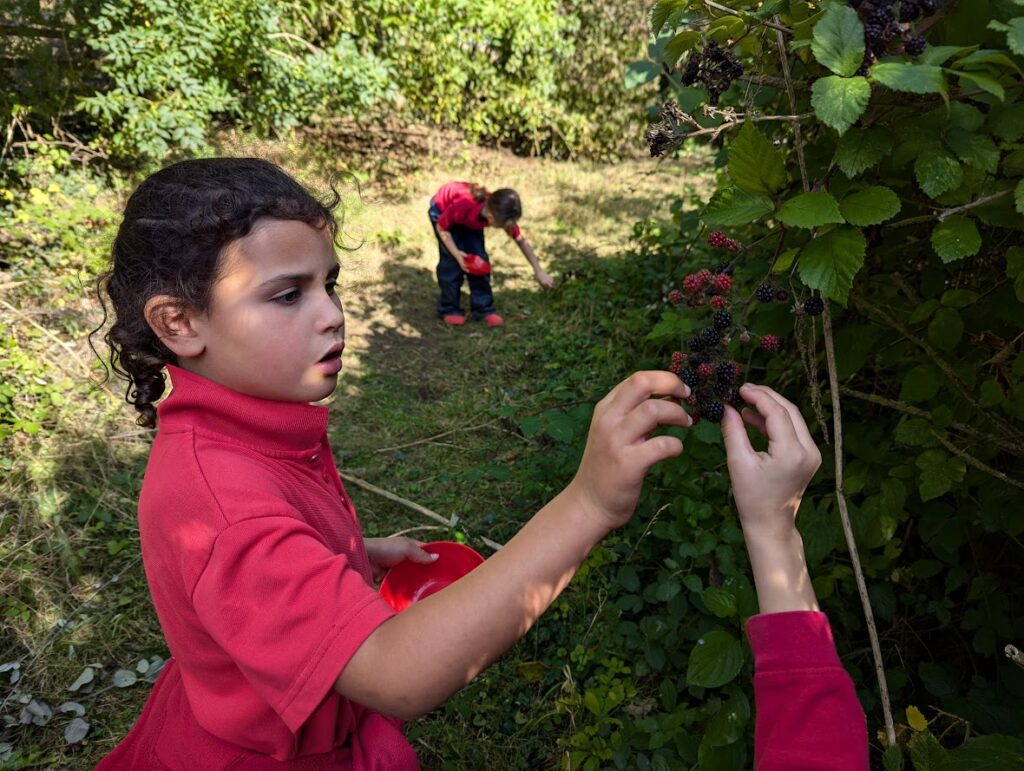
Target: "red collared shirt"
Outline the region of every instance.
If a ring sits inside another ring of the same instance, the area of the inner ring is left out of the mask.
[[[437,225],[439,229],[449,231],[454,224],[478,230],[489,226],[487,220],[481,215],[485,202],[478,201],[473,197],[469,182],[449,182],[442,186],[433,197],[433,201],[441,212]],[[521,232],[517,224],[506,231],[511,238],[518,240],[521,236]]]
[[[419,769],[414,752],[401,733],[400,724],[344,699],[332,687],[353,653],[376,628],[395,613],[373,589],[372,574],[355,511],[339,479],[326,434],[327,408],[248,397],[171,365],[172,392],[158,408],[159,430],[151,451],[139,503],[140,537],[145,570],[157,613],[172,656],[132,733],[99,767],[191,769],[266,768]]]

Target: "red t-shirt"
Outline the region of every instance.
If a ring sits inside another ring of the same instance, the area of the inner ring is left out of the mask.
[[[139,501],[139,523],[143,561],[153,601],[172,656],[135,727],[122,744],[98,766],[102,769],[315,769],[419,769],[414,752],[402,734],[399,721],[379,715],[338,695],[332,686],[364,639],[395,613],[372,587],[372,574],[355,511],[339,479],[326,436],[327,408],[248,397],[171,365],[172,392],[158,408],[159,429],[152,448]]]
[[[481,214],[485,202],[477,201],[472,195],[470,182],[449,182],[442,186],[434,196],[433,201],[441,212],[437,225],[439,229],[449,231],[454,224],[470,228],[480,230],[488,226],[487,220]],[[521,235],[520,227],[516,224],[505,231],[514,239],[519,239]]]

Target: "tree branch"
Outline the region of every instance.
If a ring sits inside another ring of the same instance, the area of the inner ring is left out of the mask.
[[[796,112],[796,101],[791,78],[788,60],[785,50],[785,42],[780,31],[776,30],[776,40],[791,112]],[[795,141],[795,147],[802,180],[803,189],[805,193],[811,191],[805,162],[801,128],[798,120],[793,122]]]
[[[960,457],[968,464],[984,472],[1005,483],[1024,490],[1024,483],[1009,477],[1005,474],[991,467],[957,447],[936,431],[932,430],[931,433],[946,449]]]
[[[832,402],[835,464],[835,486],[842,527],[849,551],[857,587],[865,617],[878,683],[886,731],[888,746],[893,746],[896,742],[895,730],[883,661],[876,627],[855,539],[852,530],[843,484],[843,445],[841,403],[833,339],[830,310],[827,303],[822,318],[828,371]]]
[[[739,16],[739,12],[711,0],[704,0],[704,3],[707,7],[722,11],[734,16]],[[773,22],[758,20],[759,23],[769,28],[791,35],[795,34],[793,30]]]
[[[1007,189],[996,193],[982,197],[963,205],[942,210],[934,214],[917,216],[884,225],[883,228],[893,228],[935,220],[942,221],[948,217],[986,204],[1010,194],[1013,190]]]

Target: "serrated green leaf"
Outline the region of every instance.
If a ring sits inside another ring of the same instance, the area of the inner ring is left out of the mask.
[[[902,750],[899,745],[893,745],[886,749],[882,756],[883,768],[887,771],[903,771],[904,767],[904,759]]]
[[[800,250],[796,248],[792,248],[784,251],[776,261],[771,271],[776,274],[780,274],[786,272],[791,267],[793,262]]]
[[[871,89],[867,80],[860,76],[847,78],[833,75],[818,79],[813,83],[811,103],[817,117],[824,123],[837,131],[840,135],[844,134],[863,113],[870,99]]]
[[[940,93],[945,98],[947,94],[947,84],[942,68],[937,66],[920,64],[912,64],[897,62],[884,62],[873,65],[869,71],[869,77],[879,83],[897,91],[916,93]]]
[[[1021,74],[1021,68],[1001,49],[980,49],[958,60],[951,65],[954,69],[969,68],[975,68],[987,65],[995,65],[1014,70]]]
[[[785,187],[787,176],[782,156],[769,140],[762,135],[752,122],[745,122],[738,135],[729,146],[728,156],[729,160],[728,165],[729,174],[736,186],[754,195],[772,194]]]
[[[879,128],[851,129],[841,138],[836,148],[835,161],[846,176],[852,179],[868,168],[872,167],[889,153],[893,145],[892,133]]]
[[[1001,101],[1005,101],[1005,90],[997,79],[985,74],[977,72],[968,72],[964,71],[956,73],[960,80],[961,89],[965,89],[965,81],[995,96]]]
[[[825,224],[844,223],[838,204],[832,195],[826,192],[811,192],[799,194],[783,202],[776,215],[778,220],[791,227],[814,228]]]
[[[665,63],[670,69],[675,67],[677,62],[683,53],[693,48],[699,43],[701,38],[698,32],[690,30],[683,30],[676,34],[666,45],[663,54],[663,59]]]
[[[1024,768],[1024,741],[1016,737],[999,735],[989,735],[976,738],[950,752],[951,763],[949,767],[961,771],[983,771],[993,769],[1003,769]]]
[[[706,633],[697,641],[689,657],[687,673],[687,684],[700,687],[718,687],[727,683],[734,679],[742,667],[743,661],[743,653],[739,642],[728,632],[717,630]]]
[[[860,230],[847,227],[840,227],[814,239],[804,246],[800,254],[799,270],[801,278],[807,286],[820,291],[823,297],[835,300],[845,306],[854,277],[863,265],[866,248],[866,242]]]
[[[997,106],[992,110],[989,120],[989,124],[994,135],[1009,142],[1014,142],[1024,136],[1024,103],[1016,103],[1005,107]]]
[[[960,186],[963,179],[963,171],[955,158],[943,151],[930,150],[922,153],[915,162],[914,169],[917,180],[923,191],[931,197],[935,198]]]
[[[657,36],[668,20],[674,13],[685,8],[687,4],[687,0],[658,0],[651,12],[651,17],[650,17],[652,33]]]
[[[963,162],[992,174],[997,172],[1000,154],[996,145],[988,136],[967,131],[963,129],[955,128],[947,132],[946,141],[949,146]]]
[[[856,11],[850,6],[838,4],[829,4],[825,9],[822,17],[813,28],[811,48],[815,59],[837,75],[849,76],[854,74],[863,60],[865,48],[864,37],[864,29]]]
[[[771,199],[762,195],[753,195],[737,188],[728,187],[717,190],[702,213],[703,222],[709,226],[736,226],[750,223],[770,214],[774,208]]]
[[[1007,25],[1007,43],[1010,50],[1017,55],[1024,55],[1024,17],[1018,17],[1010,20]]]
[[[967,217],[956,215],[946,218],[933,229],[931,236],[931,242],[934,250],[944,263],[949,263],[977,253],[981,245],[981,238],[974,221]]]
[[[866,226],[878,224],[894,217],[901,209],[900,201],[894,191],[887,187],[881,186],[873,186],[845,197],[840,205],[840,209],[843,216],[851,225]]]

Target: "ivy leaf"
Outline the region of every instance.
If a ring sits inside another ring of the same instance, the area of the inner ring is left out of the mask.
[[[959,163],[949,154],[940,150],[929,150],[922,153],[915,162],[914,169],[917,180],[924,192],[934,198],[959,187],[963,179],[963,173]]]
[[[871,89],[867,80],[861,76],[845,78],[832,75],[818,79],[813,83],[811,103],[817,117],[824,123],[837,131],[840,135],[844,134],[863,113],[870,99]]]
[[[724,685],[734,679],[742,668],[743,654],[740,644],[732,635],[725,631],[716,630],[705,633],[696,643],[689,657],[687,673],[687,684],[700,687],[716,687]]]
[[[776,218],[783,223],[792,227],[813,228],[821,225],[844,222],[838,204],[833,196],[826,192],[812,192],[799,194],[785,201],[776,214]]]
[[[900,201],[894,191],[887,187],[881,186],[872,186],[844,198],[840,206],[841,212],[846,221],[852,224],[860,226],[866,226],[878,224],[894,217],[901,209]]]
[[[864,29],[856,11],[848,5],[829,4],[825,9],[822,17],[814,27],[811,47],[815,59],[837,75],[849,76],[854,74],[863,60],[865,48],[864,39]]]
[[[730,176],[738,188],[755,195],[773,194],[785,186],[787,177],[782,156],[769,140],[762,135],[752,122],[745,122],[735,140],[730,144],[728,168]]]
[[[862,128],[848,131],[838,142],[834,160],[846,176],[852,179],[868,168],[875,165],[891,151],[894,142],[892,133],[880,128]]]
[[[717,190],[703,211],[702,218],[707,226],[737,226],[750,223],[768,215],[774,210],[771,199],[763,195],[753,195],[737,188],[727,187]]]
[[[938,93],[947,99],[947,84],[942,68],[934,65],[912,64],[897,62],[886,62],[873,65],[869,71],[869,76],[877,82],[893,90],[898,91],[916,93]]]
[[[949,263],[977,253],[981,245],[981,238],[974,221],[967,217],[956,215],[948,217],[937,225],[933,230],[931,236],[931,242],[934,250],[944,263]]]
[[[847,227],[840,227],[810,241],[802,250],[799,263],[800,278],[811,288],[819,290],[824,298],[835,300],[845,307],[854,276],[863,265],[866,248],[865,238],[859,230]]]
[[[1000,153],[997,147],[990,137],[954,127],[946,133],[946,141],[949,146],[963,162],[992,174],[997,172]]]

